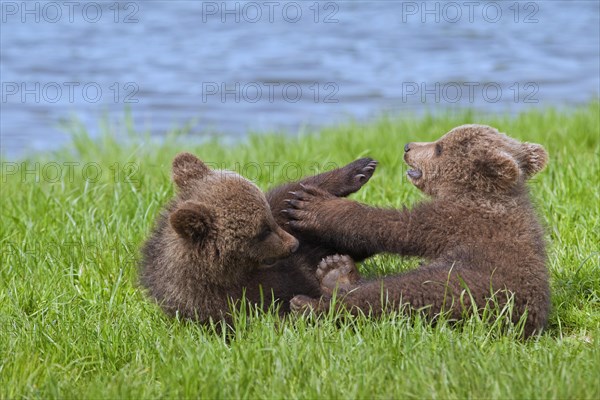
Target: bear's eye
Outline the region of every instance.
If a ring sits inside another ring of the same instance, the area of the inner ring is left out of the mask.
[[[438,143],[437,145],[436,143],[435,150],[435,154],[436,156],[440,156],[442,153],[442,145]]]
[[[266,226],[268,227],[264,227],[261,231],[257,236],[256,238],[258,241],[262,241],[266,239],[271,233],[272,232],[270,227]]]

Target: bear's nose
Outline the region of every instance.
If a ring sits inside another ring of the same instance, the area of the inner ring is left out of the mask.
[[[294,238],[294,241],[290,249],[291,253],[293,253],[297,251],[299,247],[299,242],[298,240]]]
[[[408,144],[405,144],[404,149],[405,152],[408,152],[410,149],[410,143],[406,143]]]

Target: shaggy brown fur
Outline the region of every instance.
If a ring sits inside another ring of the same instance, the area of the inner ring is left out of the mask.
[[[289,311],[289,300],[298,293],[316,297],[321,294],[315,274],[317,264],[321,258],[341,251],[360,258],[360,254],[341,248],[323,246],[317,241],[306,240],[300,236],[300,242],[282,228],[280,223],[286,223],[280,212],[290,191],[301,190],[302,184],[311,185],[333,196],[345,196],[358,190],[373,174],[377,162],[367,158],[358,160],[342,168],[278,187],[265,196],[254,184],[233,172],[212,170],[190,153],[181,153],[173,160],[173,180],[180,191],[159,218],[156,228],[143,248],[143,259],[140,266],[141,282],[167,313],[204,322],[223,319],[229,322],[230,304],[242,298],[243,292],[250,302],[258,304],[263,300],[265,307],[270,306],[273,300],[281,302],[281,312]]]
[[[488,126],[466,125],[455,128],[434,143],[410,143],[405,146],[404,160],[412,168],[407,173],[410,181],[432,199],[409,210],[381,209],[334,197],[316,188],[310,188],[296,193],[286,212],[295,231],[321,238],[330,247],[351,249],[363,255],[386,252],[426,258],[428,262],[421,267],[406,273],[361,283],[352,260],[345,257],[330,257],[321,263],[318,273],[325,296],[319,300],[300,295],[292,300],[292,308],[296,310],[311,308],[322,311],[329,307],[328,295],[337,284],[342,292],[341,304],[344,308],[377,314],[390,307],[425,310],[432,317],[446,310],[455,318],[460,318],[472,308],[470,295],[480,309],[494,294],[500,306],[506,303],[507,293],[514,294],[513,319],[517,320],[527,309],[526,336],[540,331],[546,324],[549,308],[549,288],[543,232],[528,195],[526,180],[544,168],[548,155],[540,145],[521,143]]]

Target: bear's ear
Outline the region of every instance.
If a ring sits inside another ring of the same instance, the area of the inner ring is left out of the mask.
[[[186,201],[170,215],[169,220],[172,227],[181,237],[195,241],[201,242],[213,228],[214,224],[214,218],[213,214],[209,208],[203,204],[191,201]]]
[[[542,170],[543,170],[547,163],[548,159],[548,154],[544,148],[540,144],[527,143],[523,143],[522,146],[524,155],[522,165],[523,170],[527,178],[531,177]]]
[[[192,181],[201,179],[210,173],[210,170],[204,163],[191,153],[180,153],[174,158],[172,165],[173,180],[179,188],[184,188]]]
[[[487,189],[507,189],[514,185],[518,180],[520,171],[517,161],[509,154],[503,151],[486,151],[475,160],[475,173],[481,177],[484,181],[482,186]]]

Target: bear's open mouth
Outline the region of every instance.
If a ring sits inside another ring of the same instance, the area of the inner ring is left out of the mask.
[[[416,180],[422,177],[422,172],[420,169],[414,168],[413,169],[409,169],[407,172],[407,174],[411,179]]]

